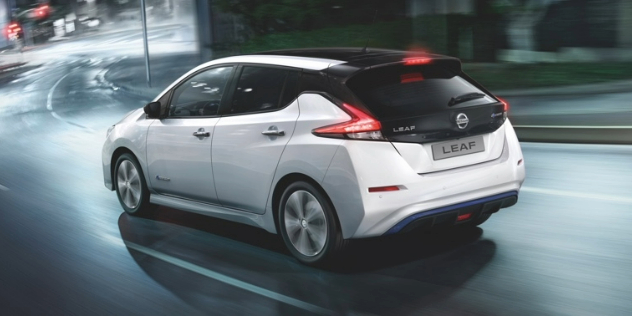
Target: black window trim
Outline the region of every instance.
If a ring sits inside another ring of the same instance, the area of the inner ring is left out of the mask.
[[[252,63],[242,62],[237,64],[238,66],[236,71],[231,81],[231,85],[227,95],[227,100],[221,104],[218,113],[220,117],[228,117],[249,115],[273,112],[283,110],[296,101],[300,95],[300,93],[294,98],[286,104],[272,109],[249,112],[241,113],[230,113],[230,109],[232,104],[232,101],[236,87],[244,67],[248,66],[257,67],[281,69],[291,71],[295,71],[299,73],[299,82],[304,69],[295,67],[278,65],[257,63]],[[279,104],[282,100],[282,97],[286,87],[287,81],[287,76],[285,77],[283,88],[280,95]]]
[[[235,76],[239,65],[235,63],[227,63],[225,64],[216,64],[199,70],[191,74],[179,82],[166,93],[168,95],[165,116],[165,117],[161,119],[195,119],[218,118],[222,116],[220,111],[228,99],[229,93],[232,99],[232,94],[230,88],[232,88],[232,82],[235,81]],[[233,67],[231,74],[230,73],[226,87],[225,92],[220,102],[220,106],[216,115],[206,116],[170,116],[169,114],[173,99],[174,92],[187,81],[193,77],[203,72],[213,69],[223,67]]]

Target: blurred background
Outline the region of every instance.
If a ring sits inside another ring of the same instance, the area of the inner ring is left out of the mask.
[[[267,315],[287,314],[398,315],[628,315],[632,309],[632,233],[632,0],[145,0],[150,84],[144,55],[140,0],[0,0],[0,310],[7,315],[77,314],[82,315],[176,314]],[[103,188],[100,151],[108,128],[131,110],[142,107],[182,74],[203,62],[221,57],[275,49],[338,46],[421,50],[461,58],[464,71],[510,104],[509,116],[521,142],[528,174],[517,205],[499,212],[478,229],[360,241],[344,265],[332,271],[309,268],[294,261],[279,238],[257,229],[163,207],[151,218],[135,218],[124,215],[115,194]]]

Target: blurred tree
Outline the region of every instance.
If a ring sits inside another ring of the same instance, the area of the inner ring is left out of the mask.
[[[239,15],[243,18],[245,22],[254,33],[261,35],[274,32],[301,31],[337,25],[345,25],[357,23],[371,23],[376,9],[380,20],[391,19],[398,16],[403,16],[405,5],[405,0],[382,1],[378,0],[218,0],[214,2],[222,11]]]
[[[216,3],[222,11],[228,12],[241,15],[250,28],[257,34],[265,34],[271,31],[278,30],[282,31],[287,30],[298,29],[302,30],[308,28],[314,18],[323,14],[325,9],[330,3],[335,1],[329,0],[275,0],[271,1],[259,0],[218,0]]]

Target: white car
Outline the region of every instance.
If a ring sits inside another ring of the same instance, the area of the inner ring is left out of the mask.
[[[350,239],[370,237],[455,225],[479,225],[500,209],[515,204],[525,176],[523,157],[515,132],[507,117],[508,105],[463,73],[458,59],[443,56],[387,50],[339,49],[306,49],[270,52],[218,59],[199,66],[181,77],[144,108],[134,111],[109,129],[102,153],[105,186],[116,192],[124,210],[133,215],[151,212],[154,206],[161,205],[256,226],[281,235],[292,254],[302,262],[309,264],[323,264],[335,259]]]

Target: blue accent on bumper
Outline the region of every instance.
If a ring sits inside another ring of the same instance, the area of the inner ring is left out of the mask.
[[[512,191],[503,193],[496,195],[478,199],[453,205],[443,207],[431,210],[424,211],[411,215],[404,219],[387,231],[384,235],[394,234],[400,231],[407,225],[417,219],[424,217],[431,216],[446,212],[453,211],[457,209],[474,205],[481,204],[496,200],[518,195],[518,191]]]

